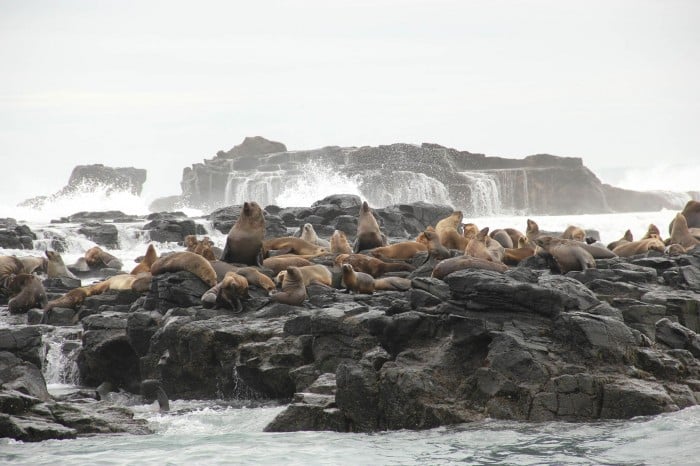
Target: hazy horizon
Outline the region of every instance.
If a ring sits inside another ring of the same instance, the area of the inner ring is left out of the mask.
[[[646,189],[700,190],[696,174],[700,134],[695,127],[700,115],[700,3],[691,1],[532,2],[395,1],[217,2],[41,1],[4,3],[0,20],[0,151],[4,177],[0,189],[4,206],[37,195],[51,194],[65,185],[74,165],[97,163],[148,169],[147,191],[151,197],[178,194],[182,169],[240,143],[244,137],[258,135],[285,143],[291,151],[331,145],[350,146],[432,142],[465,151],[516,158],[538,153],[578,157],[604,181],[634,184]]]

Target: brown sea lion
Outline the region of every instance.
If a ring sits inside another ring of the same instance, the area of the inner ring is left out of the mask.
[[[504,248],[513,248],[514,244],[509,234],[503,229],[497,229],[489,233],[489,235],[492,239],[496,241]]]
[[[480,230],[479,229],[477,225],[473,223],[467,223],[463,225],[463,236],[467,241],[472,239],[476,237]],[[463,250],[463,247],[462,249],[459,250]]]
[[[262,261],[262,254],[263,242],[265,231],[265,222],[263,212],[260,206],[255,202],[244,202],[240,215],[236,222],[231,228],[227,237],[225,246],[221,256],[220,260],[231,263],[237,263],[249,265],[260,265]]]
[[[506,271],[508,268],[505,264],[486,260],[475,257],[465,256],[459,256],[446,259],[438,263],[434,268],[431,277],[441,279],[452,273],[460,270],[471,269],[491,270],[502,273]]]
[[[494,261],[499,262],[491,253],[487,247],[486,242],[486,238],[488,238],[489,227],[486,227],[479,232],[476,237],[470,240],[464,250],[464,255],[467,256],[474,257],[489,261]]]
[[[275,284],[271,278],[253,267],[241,267],[243,268],[238,268],[235,272],[247,279],[249,287],[251,285],[256,286],[267,291],[268,293],[272,290],[276,289]]]
[[[374,291],[406,291],[410,289],[412,281],[408,278],[396,277],[386,277],[382,278],[374,279]]]
[[[355,270],[366,273],[376,278],[388,272],[407,271],[412,271],[416,269],[409,264],[401,262],[392,263],[386,262],[376,258],[362,254],[341,254],[336,257],[335,261],[336,265],[341,266],[344,264],[351,264]]]
[[[387,246],[379,247],[368,252],[373,256],[379,258],[404,260],[408,260],[412,258],[420,252],[427,251],[427,246],[421,242],[413,241],[406,241],[398,243]]]
[[[655,250],[660,252],[664,252],[665,246],[663,242],[657,237],[650,237],[652,238],[643,239],[638,241],[628,242],[619,245],[612,251],[620,257],[629,257],[635,255],[644,253],[650,250]]]
[[[155,248],[153,244],[149,244],[146,253],[144,257],[138,265],[131,270],[130,274],[135,275],[145,272],[150,272],[151,267],[154,262],[158,259],[158,255]]]
[[[350,245],[344,232],[340,230],[335,230],[331,237],[330,244],[330,249],[331,253],[340,254],[352,254],[352,248]]]
[[[48,267],[48,261],[47,257],[33,256],[18,257],[23,264],[25,273],[47,273]]]
[[[633,241],[633,236],[632,232],[628,228],[623,236],[623,237],[618,240],[614,241],[610,243],[606,246],[609,250],[613,250],[618,246],[622,244],[628,243]]]
[[[564,231],[561,235],[561,238],[583,242],[585,241],[586,235],[585,231],[581,228],[577,226],[569,225]]]
[[[197,235],[186,235],[183,241],[183,243],[187,251],[192,252],[194,252],[196,247],[199,243],[199,241],[196,236]]]
[[[16,274],[12,274],[3,278],[0,288],[11,297],[8,303],[8,308],[11,314],[23,313],[33,308],[43,308],[47,303],[47,299],[45,291],[41,281],[38,277],[32,274],[24,273]]]
[[[605,247],[601,245],[590,244],[574,240],[570,240],[558,238],[554,238],[558,244],[563,244],[575,246],[580,246],[590,254],[596,259],[607,259],[617,257],[617,255]]]
[[[325,248],[326,250],[330,250],[330,242],[319,238],[312,224],[307,223],[302,226],[301,239],[302,239],[312,244]]]
[[[302,276],[304,285],[308,286],[315,283],[330,286],[332,285],[332,274],[328,267],[321,264],[317,264],[308,266],[298,267],[298,268]],[[287,272],[284,270],[277,275],[276,280],[278,283],[282,283]]]
[[[532,248],[526,238],[523,236],[519,238],[518,248],[506,248],[505,251],[504,257],[502,261],[504,264],[511,265],[517,265],[523,260],[534,255],[536,249]]]
[[[104,250],[98,246],[94,246],[85,252],[84,257],[87,264],[91,269],[99,269],[107,267],[108,268],[121,269],[123,265],[119,259]]]
[[[429,256],[439,261],[447,258],[451,257],[451,253],[446,247],[441,244],[438,233],[434,231],[426,230],[421,234],[425,239],[427,248]]]
[[[14,256],[0,256],[0,279],[7,276],[12,275],[16,275],[20,274],[25,273],[24,265],[20,259]]]
[[[686,204],[681,212],[686,220],[686,224],[688,228],[700,228],[700,201],[693,200],[689,200]],[[673,219],[669,225],[669,234],[673,233],[672,232],[673,225],[675,218]]]
[[[135,279],[132,284],[132,290],[136,292],[142,293],[150,291],[152,279],[152,274],[149,272],[141,272],[135,276]]]
[[[664,253],[670,256],[676,256],[680,255],[685,254],[686,250],[679,244],[672,244],[665,247]]]
[[[382,233],[375,217],[367,202],[364,200],[360,208],[358,221],[357,234],[353,250],[356,253],[360,251],[371,249],[387,245],[386,237]]]
[[[272,270],[275,276],[281,271],[293,266],[298,267],[312,265],[313,263],[302,257],[294,255],[283,255],[266,258],[263,262],[263,266]]]
[[[58,252],[46,250],[45,254],[48,260],[47,267],[47,274],[49,278],[67,277],[69,278],[78,279],[73,273],[69,271],[63,261],[62,257]]]
[[[504,230],[510,237],[514,248],[518,248],[520,246],[518,246],[520,238],[526,238],[526,235],[519,231],[519,230],[512,228],[505,228]]]
[[[655,237],[662,241],[663,241],[663,239],[657,226],[653,224],[650,224],[645,234],[642,239],[647,239]]]
[[[455,249],[462,250],[466,247],[467,241],[459,232],[459,230],[462,226],[463,215],[462,211],[454,211],[451,215],[438,221],[435,227],[435,230],[438,234],[442,245],[449,249]]]
[[[341,268],[342,272],[342,279],[347,291],[350,292],[366,294],[371,294],[375,291],[374,279],[371,275],[361,272],[356,272],[351,264],[343,264]]]
[[[249,285],[247,279],[235,272],[229,272],[225,275],[224,279],[202,295],[201,299],[203,304],[211,306],[218,305],[219,307],[228,308],[238,312],[242,311],[242,304],[240,300],[242,298],[248,297],[248,289]]]
[[[151,265],[151,275],[156,276],[168,272],[175,272],[185,270],[197,276],[203,281],[211,286],[215,286],[217,283],[216,273],[210,262],[205,259],[201,256],[188,251],[179,251],[158,259]]]
[[[544,235],[536,238],[535,242],[545,253],[550,255],[554,260],[558,269],[561,274],[566,274],[567,272],[576,270],[580,271],[596,267],[595,259],[582,245],[586,243],[573,244],[574,240],[564,240]]]
[[[672,226],[670,240],[670,244],[680,244],[686,251],[691,249],[700,244],[700,241],[691,234],[685,217],[682,213],[678,213],[674,219]]]
[[[316,256],[329,253],[328,250],[315,244],[309,242],[300,238],[292,237],[282,237],[264,241],[263,244],[264,251],[269,251],[274,250],[278,251],[282,254],[292,254],[306,256]]]
[[[207,237],[206,237],[198,243],[195,248],[193,252],[196,254],[200,255],[206,259],[211,261],[217,259],[212,248],[213,242]]]
[[[529,219],[527,219],[527,221],[526,236],[528,240],[532,241],[541,235],[538,224],[533,220]]]
[[[291,266],[287,268],[282,285],[282,291],[272,293],[270,297],[272,302],[278,302],[295,306],[301,306],[307,296],[306,289],[302,275],[298,267]]]
[[[427,246],[429,242],[428,238],[426,237],[425,232],[428,231],[435,233],[435,235],[438,239],[439,242],[439,236],[435,231],[434,227],[430,226],[428,226],[425,230],[420,233],[419,234],[415,239],[415,241],[426,245]]]
[[[59,297],[48,302],[44,308],[45,312],[44,321],[47,317],[47,314],[54,308],[64,308],[75,309],[83,303],[85,298],[91,295],[92,289],[89,287],[81,287],[71,290]]]

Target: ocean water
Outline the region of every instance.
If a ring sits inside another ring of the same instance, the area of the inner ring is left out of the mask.
[[[262,429],[285,407],[243,400],[193,401],[172,400],[170,413],[159,413],[156,405],[141,405],[135,397],[115,396],[114,402],[131,407],[139,418],[145,419],[154,433],[150,435],[106,435],[59,441],[55,440],[28,444],[0,438],[0,464],[52,465],[173,464],[365,464],[369,465],[390,464],[576,464],[671,465],[700,464],[700,450],[695,443],[700,436],[700,407],[689,408],[679,412],[624,421],[585,423],[520,423],[491,420],[424,431],[403,431],[366,434],[344,434],[328,432],[266,433]],[[52,224],[49,220],[81,211],[120,210],[127,214],[147,214],[147,200],[125,193],[108,193],[99,191],[57,200],[40,210],[14,207],[0,207],[0,217],[10,216],[30,226],[40,237],[34,244],[39,251],[48,247],[44,233],[64,236],[69,249],[62,254],[67,264],[73,263],[95,244],[74,232],[78,225]],[[564,216],[520,215],[504,212],[482,217],[464,218],[480,227],[515,227],[525,232],[527,218],[535,219],[542,230],[561,231],[571,224],[598,231],[604,243],[619,239],[628,227],[636,237],[641,237],[650,223],[656,224],[664,235],[676,211],[665,210],[656,212]],[[74,360],[59,355],[61,340],[76,339],[75,332],[65,328],[46,341],[48,355],[44,370],[50,390],[57,394],[73,391],[75,381]],[[143,254],[150,239],[141,229],[143,222],[117,224],[121,248],[108,251],[123,260],[125,272],[132,269],[136,257]],[[283,205],[306,205],[334,191],[324,185],[325,191],[299,190],[300,198],[294,198],[288,189]],[[226,236],[214,230],[205,218],[197,218],[218,246],[222,246]],[[182,250],[176,243],[157,243],[158,252]],[[16,323],[0,308],[0,327]],[[35,255],[38,251],[0,250],[0,254]],[[187,209],[189,217],[201,216],[203,212]]]

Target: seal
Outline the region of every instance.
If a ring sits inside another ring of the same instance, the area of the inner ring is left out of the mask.
[[[319,238],[312,224],[307,223],[302,226],[301,239],[302,239],[310,243],[324,248],[328,250],[330,249],[330,242]]]
[[[321,264],[317,264],[308,266],[298,267],[298,268],[302,276],[303,282],[306,287],[312,284],[319,284],[328,286],[332,286],[332,274],[328,267]],[[281,271],[276,278],[277,283],[282,283],[287,272],[285,271]]]
[[[48,265],[48,261],[46,257],[34,256],[27,256],[23,257],[19,257],[24,267],[24,272],[29,274],[37,272],[38,273],[47,273]]]
[[[687,251],[697,246],[700,242],[691,234],[685,217],[682,213],[678,213],[673,221],[669,244],[679,244]]]
[[[585,242],[586,236],[585,231],[581,228],[577,226],[569,225],[564,231],[561,236],[562,239],[566,239],[578,241]]]
[[[350,245],[344,232],[336,229],[331,237],[330,244],[330,249],[331,253],[338,254],[352,254],[352,248]]]
[[[84,255],[85,260],[90,269],[100,269],[106,267],[108,268],[121,269],[123,265],[120,260],[111,254],[105,251],[98,246],[94,246],[86,251]]]
[[[606,246],[608,250],[613,250],[618,246],[622,244],[628,243],[633,241],[633,235],[630,229],[626,230],[622,238],[619,239],[610,243]]]
[[[686,204],[681,212],[686,220],[686,224],[688,228],[696,228],[700,227],[700,201],[693,200],[689,200]],[[674,218],[669,225],[669,234],[671,234],[675,218]]]
[[[306,289],[301,272],[298,267],[291,266],[286,269],[286,273],[282,285],[282,291],[272,293],[270,298],[272,302],[277,302],[294,306],[301,306],[307,296]]]
[[[386,238],[382,233],[375,217],[367,202],[364,200],[360,208],[358,221],[357,234],[354,247],[352,252],[357,252],[387,245]]]
[[[203,304],[208,307],[216,306],[230,309],[239,312],[243,309],[240,299],[248,297],[248,282],[246,278],[235,272],[228,272],[222,281],[217,284],[202,295],[201,300]]]
[[[428,247],[423,243],[415,241],[405,241],[387,246],[379,247],[368,252],[373,256],[382,259],[390,259],[409,260],[417,254],[428,250]]]
[[[463,251],[468,241],[459,233],[459,229],[462,225],[463,215],[462,211],[454,211],[451,215],[438,221],[435,227],[435,230],[438,234],[442,245],[449,249],[456,249]]]
[[[510,235],[503,229],[497,229],[489,233],[489,236],[500,244],[504,248],[513,248],[514,244]]]
[[[154,262],[151,267],[151,275],[156,276],[168,272],[187,271],[197,276],[203,281],[211,286],[215,286],[217,283],[216,273],[210,262],[205,259],[201,256],[188,251],[180,251],[161,257]]]
[[[265,231],[265,222],[263,212],[260,206],[255,202],[244,202],[241,212],[236,222],[231,228],[227,236],[226,242],[220,260],[231,263],[238,263],[248,265],[260,265],[262,260],[262,254],[263,242]]]
[[[620,257],[629,257],[634,255],[646,253],[651,250],[655,250],[663,253],[665,250],[665,244],[658,237],[654,236],[654,237],[644,239],[636,241],[628,242],[619,245],[613,249],[613,252]]]
[[[131,270],[130,274],[135,275],[145,272],[150,272],[152,264],[158,259],[158,255],[155,248],[153,244],[149,244],[145,255],[138,265]]]
[[[302,257],[295,255],[282,255],[266,258],[263,262],[263,266],[272,270],[275,277],[280,272],[292,266],[297,267],[312,265],[312,262]]]
[[[371,294],[375,291],[374,279],[371,275],[361,272],[356,272],[351,264],[343,264],[341,268],[342,272],[342,279],[348,293],[349,292],[367,294]]]
[[[502,273],[509,269],[504,263],[490,261],[475,257],[465,256],[459,256],[443,260],[435,266],[431,275],[434,278],[442,279],[448,275],[459,270],[472,269],[490,270]]]
[[[303,256],[312,257],[328,253],[328,250],[315,244],[313,244],[303,239],[294,237],[282,237],[264,241],[263,244],[264,251],[270,251],[274,250],[279,252],[279,254],[293,254]]]
[[[78,279],[73,273],[69,271],[63,261],[62,257],[58,252],[46,250],[45,254],[48,260],[47,267],[47,274],[49,278],[67,277],[74,279]]]
[[[47,303],[47,297],[42,282],[34,274],[21,273],[16,275],[12,274],[5,277],[2,281],[2,289],[12,297],[8,303],[8,308],[11,314],[23,313],[33,308],[43,308]]]
[[[550,264],[553,271],[558,271],[562,274],[575,270],[582,271],[587,269],[596,267],[595,258],[582,246],[586,243],[571,244],[571,240],[564,240],[544,235],[536,238],[535,242],[542,250],[537,253],[546,257],[547,255],[553,259],[554,263]]]
[[[403,262],[389,263],[373,257],[362,254],[339,254],[335,260],[335,264],[341,267],[345,264],[351,264],[354,270],[369,274],[373,277],[379,277],[385,273],[390,272],[408,271],[409,272],[415,270],[415,267]]]
[[[412,281],[408,278],[396,277],[387,277],[383,278],[379,278],[374,280],[374,287],[375,291],[406,291],[410,289]]]

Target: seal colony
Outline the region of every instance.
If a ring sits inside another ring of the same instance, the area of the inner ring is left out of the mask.
[[[235,392],[231,385],[240,383],[261,396],[288,400],[325,374],[335,375],[339,397],[308,416],[299,415],[313,425],[351,432],[391,428],[424,428],[476,419],[483,415],[517,419],[593,419],[661,412],[695,404],[679,381],[700,379],[698,335],[692,328],[700,260],[698,202],[693,201],[674,217],[666,239],[654,224],[643,231],[619,231],[620,239],[604,246],[594,232],[575,225],[563,225],[560,232],[542,231],[534,218],[524,224],[496,229],[473,223],[459,211],[443,211],[400,239],[366,202],[336,225],[311,224],[299,218],[300,238],[280,228],[270,235],[265,212],[254,202],[245,202],[222,245],[207,237],[189,235],[178,252],[159,254],[154,243],[148,245],[131,270],[88,284],[69,275],[79,265],[113,271],[115,257],[95,247],[77,264],[66,267],[58,253],[49,250],[45,257],[21,258],[0,255],[0,288],[9,300],[11,313],[27,313],[27,320],[48,324],[86,322],[81,373],[86,383],[133,391],[140,381],[166,405],[168,395],[188,397]],[[120,303],[124,326],[91,317],[106,303]],[[129,357],[136,375],[109,372],[113,359]],[[626,370],[607,372],[594,381],[588,373],[612,361]],[[625,403],[625,390],[633,390],[641,383],[635,403]],[[339,411],[344,417],[341,423],[322,417]],[[455,396],[473,392],[479,394],[468,403]],[[674,381],[668,393],[658,384],[667,379]],[[649,392],[655,408],[642,410]],[[585,352],[583,361],[564,350]],[[397,396],[379,403],[377,389],[384,396]],[[368,415],[353,409],[368,404]],[[285,429],[281,420],[268,430]],[[668,345],[673,353],[656,352]],[[642,319],[630,310],[647,312]]]

